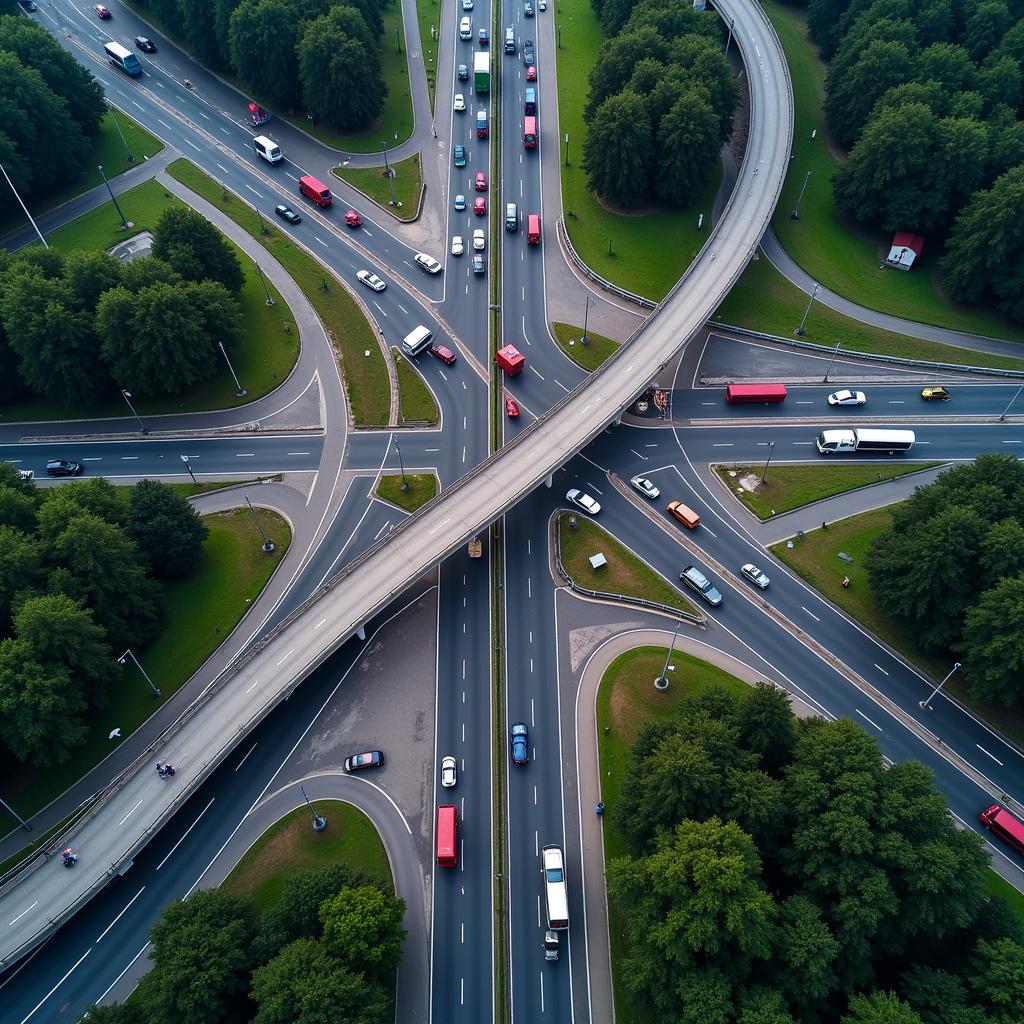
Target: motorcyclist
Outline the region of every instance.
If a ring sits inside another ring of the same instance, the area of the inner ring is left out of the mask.
[[[74,849],[69,847],[64,849],[62,853],[62,861],[65,867],[69,868],[74,866],[78,860],[78,856]]]

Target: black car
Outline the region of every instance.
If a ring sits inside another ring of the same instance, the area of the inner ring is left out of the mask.
[[[34,0],[19,0],[20,5],[26,12],[34,12],[37,10],[37,6]]]
[[[293,209],[286,205],[282,204],[275,207],[275,213],[283,219],[292,224],[296,224],[301,223],[302,218]]]
[[[465,81],[469,79],[469,73],[467,65],[459,63],[457,73],[458,80]]]
[[[78,462],[72,460],[60,459],[49,460],[46,465],[46,471],[47,475],[55,477],[64,476],[73,476],[80,475],[83,470],[82,465]]]
[[[152,53],[156,52],[156,46],[149,38],[142,36],[136,36],[134,40],[135,45],[141,52]]]
[[[532,40],[525,40],[523,44],[523,58],[524,64],[528,66],[535,64],[535,60],[534,45]]]
[[[346,758],[344,762],[344,768],[346,772],[352,772],[366,769],[379,767],[383,764],[384,756],[381,751],[370,751],[353,755]]]

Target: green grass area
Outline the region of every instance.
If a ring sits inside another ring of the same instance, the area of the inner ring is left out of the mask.
[[[1010,906],[1020,921],[1024,924],[1024,895],[1017,889],[993,870],[987,869],[984,875],[984,886],[986,894],[991,897],[996,896],[1003,898]]]
[[[551,326],[558,343],[567,356],[583,368],[590,371],[597,369],[619,347],[619,343],[602,335],[596,333],[587,328],[587,345],[581,344],[582,327],[554,321]]]
[[[422,183],[419,153],[402,161],[388,164],[394,176],[394,194],[396,207],[390,206],[391,190],[383,168],[348,168],[339,166],[332,169],[332,173],[356,188],[398,219],[408,221],[413,219],[417,212]]]
[[[604,530],[582,514],[575,514],[576,527],[568,526],[569,513],[563,513],[558,520],[558,533],[563,566],[575,583],[591,590],[642,598],[693,614],[698,614],[692,604],[674,587],[637,556]],[[604,553],[608,564],[596,570],[589,563],[589,557],[599,552]]]
[[[656,209],[620,215],[602,207],[590,190],[582,167],[583,145],[586,134],[583,117],[588,92],[587,81],[603,39],[599,20],[589,0],[559,0],[555,13],[561,45],[556,50],[557,59],[561,177],[566,228],[575,249],[591,269],[617,285],[654,300],[661,300],[698,252],[705,239],[713,201],[721,180],[721,168],[718,162],[705,188],[687,210]],[[565,134],[569,135],[569,166],[565,166]],[[697,229],[698,214],[704,213],[705,230]]]
[[[250,898],[259,913],[278,903],[287,879],[303,871],[322,869],[340,862],[351,868],[364,871],[394,888],[390,868],[382,841],[371,820],[353,805],[336,800],[318,800],[314,802],[315,811],[327,819],[327,828],[318,833],[311,828],[311,812],[304,806],[295,809],[268,828],[247,851],[222,884],[228,891]]]
[[[827,129],[823,109],[825,69],[806,33],[806,8],[765,0],[763,5],[778,31],[786,53],[793,84],[795,107],[794,156],[772,224],[777,237],[794,260],[818,281],[851,301],[914,321],[929,323],[967,332],[1024,340],[1022,329],[993,310],[955,305],[939,294],[937,264],[943,246],[937,234],[928,237],[921,262],[910,272],[879,268],[880,252],[887,254],[892,235],[869,231],[841,219],[832,202],[831,178],[841,163],[829,150]],[[812,173],[799,207],[799,221],[790,218],[808,171]]]
[[[409,490],[402,490],[402,474],[382,474],[375,493],[381,498],[412,514],[437,494],[437,478],[432,474],[415,474],[407,473],[404,478]]]
[[[431,109],[434,109],[436,86],[437,48],[440,33],[440,23],[441,5],[440,0],[416,0],[417,19],[419,28],[420,41],[430,98]]]
[[[146,649],[136,654],[155,685],[162,690],[164,702],[182,686],[226,638],[259,595],[289,547],[291,536],[287,523],[273,511],[257,508],[262,526],[276,546],[272,554],[262,552],[262,540],[247,508],[203,517],[210,531],[200,567],[192,577],[166,585],[166,612],[162,634]],[[5,796],[26,818],[45,806],[111,751],[110,730],[120,726],[123,739],[144,722],[159,705],[143,676],[129,663],[109,694],[109,705],[93,714],[88,739],[68,764],[50,767],[44,772],[2,764],[0,770],[5,779]]]
[[[879,329],[844,316],[816,301],[808,314],[802,340],[827,346],[842,342],[842,349],[947,363],[1019,370],[1024,369],[1024,348],[1020,359],[952,347]],[[790,337],[801,322],[809,297],[780,274],[762,254],[749,264],[739,281],[713,315],[712,320],[764,332]]]
[[[738,480],[754,473],[759,479],[764,466],[716,466],[715,471],[724,483],[742,503],[763,521],[775,515],[802,507],[816,501],[875,483],[922,471],[942,464],[938,462],[859,465],[821,464],[770,466],[763,482],[752,492],[740,487]]]
[[[615,806],[626,772],[630,747],[644,722],[672,719],[682,699],[713,686],[723,687],[741,698],[750,692],[749,686],[718,667],[680,651],[674,651],[670,664],[676,669],[668,674],[673,682],[668,692],[660,693],[653,688],[653,680],[662,673],[668,648],[647,646],[625,652],[615,659],[604,673],[597,698],[597,726],[602,800],[610,810]],[[628,952],[626,920],[622,910],[609,900],[609,925],[616,1020],[633,1024],[647,1024],[652,1020],[643,1007],[635,1005],[625,986],[622,974],[622,963]],[[628,852],[625,840],[615,831],[612,815],[606,813],[603,819],[603,836],[606,863]]]
[[[412,363],[403,356],[397,348],[391,348],[391,354],[396,367],[399,389],[400,419],[402,423],[418,423],[437,424],[439,417],[439,409],[432,393]]]
[[[340,356],[345,385],[354,421],[357,426],[388,425],[390,413],[390,383],[385,359],[369,322],[353,298],[331,273],[264,220],[247,204],[183,158],[168,167],[171,175],[216,206],[248,231],[269,250],[299,285],[316,310]]]
[[[163,149],[163,143],[139,125],[119,112],[112,116],[109,111],[101,123],[99,132],[88,154],[82,158],[83,171],[79,176],[61,182],[51,191],[39,196],[32,196],[28,203],[35,219],[75,197],[103,184],[97,168],[101,165],[109,180],[143,163],[144,157],[152,157]],[[5,215],[0,221],[0,235],[24,225],[24,217],[19,207],[12,203],[5,209]],[[118,132],[119,126],[128,147],[127,151]],[[128,159],[128,151],[135,157],[134,161]]]

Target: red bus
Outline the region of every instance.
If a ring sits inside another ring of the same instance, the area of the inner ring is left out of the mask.
[[[1006,843],[1020,853],[1024,854],[1024,824],[1006,809],[995,803],[980,814],[980,820],[986,827]]]
[[[436,836],[436,861],[439,866],[446,867],[453,867],[457,865],[458,851],[458,814],[456,805],[440,805],[437,809]]]
[[[526,116],[524,119],[524,145],[526,149],[536,148],[537,142],[537,128],[535,116]]]
[[[726,391],[726,402],[730,404],[749,403],[780,403],[784,401],[787,394],[786,387],[781,384],[728,384]]]

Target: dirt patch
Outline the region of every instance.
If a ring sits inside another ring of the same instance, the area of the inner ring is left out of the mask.
[[[273,836],[264,844],[257,854],[235,878],[232,885],[233,891],[243,894],[250,893],[270,875],[276,874],[290,864],[294,864],[299,860],[298,853],[297,834],[294,829],[284,829]]]

